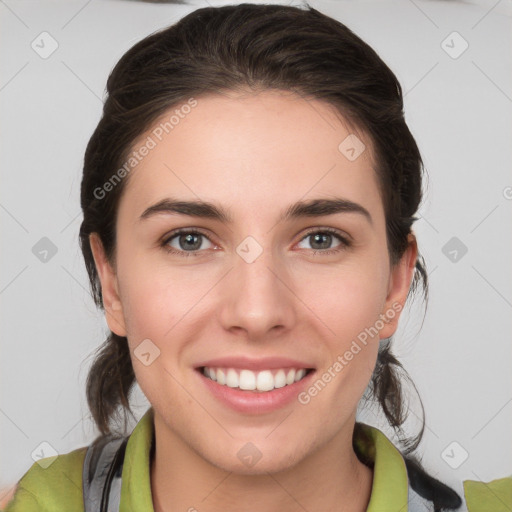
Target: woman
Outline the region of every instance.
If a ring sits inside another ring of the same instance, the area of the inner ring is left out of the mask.
[[[87,147],[80,200],[84,215],[79,239],[97,306],[103,308],[111,332],[91,368],[87,384],[88,404],[101,435],[95,442],[43,464],[39,460],[22,478],[7,511],[35,510],[238,511],[344,510],[349,511],[461,510],[462,501],[456,492],[427,474],[413,456],[423,432],[408,438],[401,428],[407,417],[400,376],[406,376],[391,351],[390,343],[407,299],[421,281],[426,295],[427,274],[411,228],[422,196],[422,159],[405,121],[400,83],[374,51],[345,26],[311,8],[245,4],[196,10],[177,23],[140,41],[123,56],[109,77],[103,116]],[[128,438],[114,431],[116,413],[129,411],[129,395],[135,379],[152,405]],[[402,445],[400,451],[379,429],[355,421],[360,399],[375,397]],[[478,482],[465,482],[467,506],[478,505]]]

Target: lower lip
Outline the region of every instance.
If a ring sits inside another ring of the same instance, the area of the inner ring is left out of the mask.
[[[238,412],[248,414],[261,414],[273,412],[287,405],[296,399],[298,395],[303,389],[309,385],[315,371],[311,371],[301,380],[290,385],[275,389],[271,391],[261,392],[242,390],[224,385],[221,385],[204,375],[201,370],[196,370],[205,385],[213,395],[223,403]]]

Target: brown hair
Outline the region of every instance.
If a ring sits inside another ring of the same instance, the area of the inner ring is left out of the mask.
[[[123,55],[109,76],[102,117],[89,142],[85,153],[81,197],[83,216],[79,237],[95,303],[103,309],[100,283],[89,243],[90,232],[98,233],[110,261],[115,263],[115,226],[118,203],[126,182],[126,177],[100,198],[97,192],[122,166],[134,143],[154,122],[171,108],[193,97],[244,88],[285,90],[330,103],[349,122],[369,135],[373,144],[376,167],[386,218],[386,232],[391,265],[397,264],[408,245],[408,236],[422,197],[423,164],[418,147],[404,119],[402,89],[396,77],[374,50],[340,22],[325,15],[306,4],[306,8],[279,5],[242,4],[231,6],[201,8],[187,15],[174,25],[154,33],[139,42]],[[102,434],[110,433],[114,418],[120,410],[131,413],[129,398],[135,379],[126,338],[111,333],[97,353],[87,378],[87,399],[94,421]],[[425,422],[416,437],[404,438],[401,428],[408,414],[400,381],[409,378],[386,342],[379,352],[377,364],[368,388],[369,394],[379,402],[390,425],[395,429],[406,452],[414,450],[421,440]],[[425,302],[428,298],[428,283],[423,258],[419,254],[409,295],[422,283]]]

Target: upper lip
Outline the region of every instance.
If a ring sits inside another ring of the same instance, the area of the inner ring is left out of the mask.
[[[267,357],[258,359],[241,356],[231,356],[227,357],[217,358],[203,361],[196,365],[197,368],[207,367],[212,368],[227,368],[246,369],[255,371],[259,371],[269,369],[292,368],[302,369],[300,368],[310,369],[314,367],[311,364],[294,359],[282,357]]]

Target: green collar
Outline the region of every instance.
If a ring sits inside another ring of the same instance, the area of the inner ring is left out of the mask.
[[[373,480],[371,496],[367,512],[407,512],[408,494],[408,483],[407,470],[401,453],[381,431],[374,427],[360,423],[356,423],[355,434],[355,451],[373,466]],[[154,512],[151,492],[150,471],[150,456],[154,433],[153,410],[151,406],[134,428],[127,444],[122,474],[122,483],[120,509],[128,511],[139,512],[143,510],[149,512]]]

